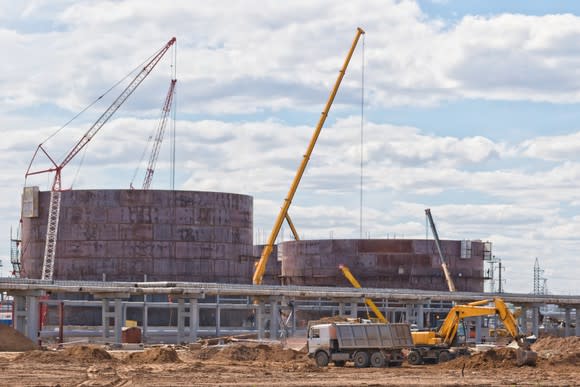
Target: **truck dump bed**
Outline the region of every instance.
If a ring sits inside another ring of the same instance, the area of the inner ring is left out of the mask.
[[[339,323],[335,325],[336,329],[337,339],[340,347],[344,349],[369,348],[380,348],[389,349],[408,348],[413,346],[413,343],[409,325],[400,323],[378,324],[341,324]]]

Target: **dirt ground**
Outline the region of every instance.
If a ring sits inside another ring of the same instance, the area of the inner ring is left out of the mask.
[[[164,346],[154,347],[139,351],[108,350],[101,346],[77,345],[58,350],[16,350],[12,352],[0,352],[0,386],[216,386],[324,386],[435,385],[578,385],[580,378],[580,338],[573,337],[565,339],[551,338],[540,339],[533,347],[539,354],[538,366],[516,368],[506,347],[491,354],[478,353],[468,358],[457,359],[445,364],[435,365],[410,366],[406,363],[397,368],[375,368],[357,369],[352,366],[319,368],[301,351],[271,343],[241,342],[218,346],[193,345],[186,347]],[[9,335],[10,339],[3,340],[8,331],[4,330],[0,334],[0,342],[5,344],[3,348],[9,347],[8,342],[16,348],[20,345],[30,345],[26,338]],[[299,348],[304,343],[294,342],[292,348]]]

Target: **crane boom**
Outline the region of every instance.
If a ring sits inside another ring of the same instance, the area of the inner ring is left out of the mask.
[[[365,302],[371,309],[377,318],[381,323],[388,323],[387,319],[373,301],[369,298],[365,298]],[[357,279],[354,276],[350,270],[346,265],[340,264],[339,268],[343,273],[343,274],[355,288],[361,288],[361,286]]]
[[[425,209],[425,212],[430,224],[433,235],[438,252],[441,262],[441,266],[450,292],[455,292],[456,290],[455,285],[452,278],[447,265],[445,257],[442,250],[439,237],[436,228],[434,221],[431,214],[430,209]]]
[[[360,37],[365,31],[359,27],[343,65],[323,111],[311,139],[306,152],[299,167],[273,227],[266,244],[262,252],[260,259],[257,264],[253,276],[253,284],[258,285],[262,283],[263,277],[266,269],[266,265],[283,222],[286,217],[292,201],[316,143],[338,90],[356,46]]]
[[[161,144],[163,139],[167,120],[172,104],[175,87],[177,80],[172,78],[170,85],[162,110],[162,116],[159,122],[158,127],[153,145],[152,153],[151,153],[143,184],[142,189],[149,189],[151,184]]]
[[[149,74],[167,51],[175,42],[177,38],[173,37],[153,57],[141,70],[137,75],[107,109],[88,130],[78,142],[73,147],[58,165],[48,154],[41,144],[37,147],[33,160],[39,149],[47,156],[54,166],[44,170],[30,172],[30,164],[25,176],[33,175],[42,173],[55,172],[55,175],[51,191],[45,248],[41,279],[52,280],[54,271],[54,259],[55,255],[59,220],[61,197],[61,171],[88,143],[97,133]]]
[[[144,67],[109,107],[98,119],[85,134],[77,144],[73,147],[69,153],[60,164],[61,169],[72,160],[75,156],[94,136],[111,117],[126,100],[149,74],[167,51],[175,42],[176,38],[174,37],[166,43],[166,44]]]

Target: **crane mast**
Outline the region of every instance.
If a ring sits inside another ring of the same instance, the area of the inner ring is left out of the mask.
[[[42,272],[41,279],[52,280],[54,271],[54,259],[55,255],[60,211],[61,196],[62,188],[61,171],[89,142],[150,73],[164,55],[175,42],[177,38],[173,37],[158,51],[107,109],[87,131],[68,153],[61,162],[57,164],[40,143],[35,153],[26,173],[25,177],[37,174],[55,172],[55,175],[51,191],[48,218],[47,230]],[[53,164],[53,167],[38,171],[30,172],[31,165],[39,150],[43,152]]]
[[[172,78],[170,85],[162,110],[162,116],[159,122],[153,145],[152,153],[151,153],[143,184],[142,189],[146,190],[150,188],[161,144],[163,140],[166,124],[171,108],[175,88],[177,80]]]
[[[430,209],[425,209],[425,212],[430,224],[430,225],[441,262],[441,266],[450,292],[455,292],[456,290],[455,286],[447,265],[445,257],[442,250],[439,237],[436,228],[434,221],[431,214]]]
[[[360,37],[365,31],[359,27],[343,65],[320,118],[300,165],[279,213],[260,258],[256,266],[253,277],[253,285],[261,285],[268,260],[284,220],[287,219],[290,225],[295,238],[298,239],[294,226],[289,218],[288,211],[301,179],[303,175],[315,145],[333,102]]]

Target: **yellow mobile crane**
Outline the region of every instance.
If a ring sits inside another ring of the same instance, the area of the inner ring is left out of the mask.
[[[279,213],[260,258],[256,266],[253,276],[253,285],[261,285],[263,278],[266,269],[266,265],[283,222],[285,218],[290,226],[296,240],[299,240],[298,235],[288,213],[288,211],[299,184],[307,165],[315,145],[333,102],[357,44],[360,36],[366,32],[359,27],[343,65],[324,109],[300,165]]]

